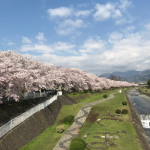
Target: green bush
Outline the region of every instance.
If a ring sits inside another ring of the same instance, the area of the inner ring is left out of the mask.
[[[84,94],[84,91],[80,91],[79,94]]]
[[[104,98],[107,98],[107,95],[103,95]]]
[[[120,114],[121,114],[121,110],[120,109],[116,109],[115,113]]]
[[[84,150],[84,146],[82,142],[78,141],[74,141],[70,143],[69,149],[72,150]]]
[[[83,92],[86,94],[89,92],[87,90]]]
[[[67,116],[63,119],[63,123],[66,124],[70,124],[71,125],[74,121],[74,116],[73,115],[69,115]]]
[[[128,112],[128,110],[127,109],[123,109],[122,112],[122,114],[127,114]]]
[[[125,101],[122,102],[123,105],[127,105],[127,102]]]
[[[81,143],[85,146],[84,147],[86,146],[85,142],[82,138],[78,137],[75,138],[71,140],[73,141],[70,142],[76,141],[83,142]]]
[[[77,95],[77,93],[73,93],[73,95]]]

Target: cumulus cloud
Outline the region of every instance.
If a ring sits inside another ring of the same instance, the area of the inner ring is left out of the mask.
[[[80,28],[87,27],[87,25],[85,25],[83,21],[81,19],[77,19],[74,21],[70,19],[66,20],[60,24],[58,28],[56,29],[58,34],[64,35],[68,35],[74,32],[76,30],[74,29]]]
[[[64,7],[61,7],[53,9],[48,9],[47,12],[49,15],[49,16],[53,18],[54,17],[67,17],[72,15],[73,11],[73,9],[72,8]]]
[[[36,44],[32,45],[23,45],[20,50],[23,51],[36,51],[40,53],[49,53],[53,51],[53,50],[50,46],[46,45]]]
[[[95,51],[99,50],[100,51],[104,46],[104,42],[98,38],[96,39],[98,40],[94,40],[91,38],[85,41],[84,42],[83,46],[81,46],[81,50],[80,48],[79,52],[84,53],[95,53]]]
[[[129,16],[128,20],[125,18],[123,18],[116,20],[116,25],[120,25],[126,23],[132,23],[134,20],[134,18],[130,17]]]
[[[115,32],[111,33],[108,40],[111,44],[112,43],[117,42],[122,39],[123,35],[122,34],[117,32],[116,30]]]
[[[115,8],[116,6],[114,4],[108,3],[104,5],[96,4],[95,9],[97,10],[95,14],[93,16],[95,20],[103,21],[109,18],[117,18],[122,16],[121,12],[120,11],[120,10]]]
[[[53,43],[55,44],[44,45],[46,44],[37,44],[27,45],[23,45],[20,49],[20,51],[25,51],[23,52],[32,51],[36,51],[40,53],[46,53],[46,54],[54,52],[63,51],[61,52],[66,52],[74,54],[76,54],[78,53],[74,50],[72,49],[76,46],[74,45],[72,45],[68,43],[58,41],[58,42]]]
[[[32,43],[31,40],[30,41],[28,37],[22,37],[22,42],[25,43]]]
[[[39,43],[43,44],[44,40],[45,42],[46,40],[44,36],[44,33],[40,33],[40,31],[36,37],[35,37],[39,42]]]
[[[93,10],[81,10],[83,11],[79,11],[75,12],[75,16],[80,17],[80,16],[85,17],[89,16]]]
[[[135,28],[135,26],[131,25],[133,26],[128,26],[126,29],[126,31],[130,31],[129,32],[134,30]]]
[[[53,48],[56,50],[62,50],[66,51],[75,47],[75,45],[67,44],[68,43],[58,41],[58,42],[53,44]]]
[[[146,28],[146,29],[150,31],[150,23],[145,26]]]
[[[48,62],[55,65],[60,65],[66,67],[72,67],[79,68],[88,72],[91,72],[95,74],[100,74],[108,72],[121,71],[125,71],[134,69],[137,70],[145,70],[149,68],[150,64],[149,57],[150,59],[150,53],[149,55],[150,47],[150,41],[148,37],[144,38],[147,33],[145,32],[141,32],[131,33],[129,32],[125,37],[123,34],[116,31],[116,32],[111,33],[109,37],[108,38],[111,42],[112,47],[110,48],[106,48],[106,45],[104,41],[100,40],[100,38],[98,38],[94,40],[93,38],[89,38],[83,42],[83,43],[79,50],[80,55],[76,56],[58,56],[55,54],[48,53],[44,53],[39,56],[37,56],[38,61],[44,62]],[[66,52],[76,48],[77,49],[76,45],[73,45],[66,43],[58,41],[58,42],[53,44],[49,46],[52,50],[56,52],[59,51],[63,51],[63,49],[66,49]]]

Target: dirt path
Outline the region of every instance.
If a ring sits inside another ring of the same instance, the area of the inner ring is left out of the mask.
[[[53,150],[69,150],[69,146],[72,139],[76,137],[77,137],[78,134],[80,129],[85,121],[93,105],[106,101],[115,97],[114,96],[113,94],[119,93],[117,92],[109,95],[111,96],[108,98],[103,99],[92,103],[79,103],[82,104],[87,104],[87,105],[82,107],[80,111],[78,113],[74,121],[74,122],[67,130],[56,145]]]

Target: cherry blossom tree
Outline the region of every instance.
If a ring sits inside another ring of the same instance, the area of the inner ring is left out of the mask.
[[[116,81],[104,78],[105,77],[101,78],[91,73],[86,72],[76,68],[60,68],[60,66],[45,65],[45,64],[24,56],[14,51],[8,50],[10,51],[0,52],[0,91],[1,89],[0,96],[0,100],[4,96],[9,98],[12,97],[17,101],[18,101],[20,96],[23,92],[25,90],[28,92],[32,90],[35,91],[40,91],[41,88],[51,88],[56,89],[58,85],[59,86],[63,87],[63,89],[67,91],[71,91],[72,88],[74,88],[78,91],[87,90],[91,89],[92,90],[110,89],[112,87],[122,87],[137,86],[139,85],[129,83],[124,81]],[[0,101],[1,104],[3,102],[1,101]]]

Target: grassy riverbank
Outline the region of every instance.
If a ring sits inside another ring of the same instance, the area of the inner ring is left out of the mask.
[[[83,138],[88,132],[92,132],[91,133],[85,140],[86,143],[94,142],[95,141],[99,141],[99,139],[93,138],[94,135],[98,136],[107,135],[105,134],[96,134],[96,132],[113,132],[117,134],[112,135],[114,136],[118,136],[120,138],[118,139],[113,139],[113,142],[118,144],[117,145],[116,147],[109,146],[108,150],[116,149],[114,150],[142,150],[141,144],[139,142],[137,138],[137,135],[133,125],[130,112],[129,107],[128,105],[124,106],[121,102],[123,101],[127,101],[125,96],[124,91],[123,93],[119,94],[121,93],[114,94],[115,97],[109,100],[102,103],[97,104],[93,106],[89,114],[89,115],[84,124],[80,130],[78,136],[79,137]],[[95,123],[98,118],[103,118],[104,116],[99,115],[102,114],[106,114],[108,110],[111,114],[115,114],[115,110],[117,109],[128,109],[129,113],[124,115],[124,114],[118,117],[124,121],[122,122],[121,122],[117,120],[106,120],[106,119],[101,121],[101,124],[106,125],[108,125],[108,127],[101,126],[96,123]],[[127,133],[117,133],[118,132],[116,131],[121,131],[126,129]],[[96,144],[93,146],[101,146],[104,147],[105,145],[106,144],[102,145],[104,146]],[[100,141],[105,141],[105,139],[100,139]],[[93,149],[89,148],[92,150],[95,150]]]
[[[147,93],[150,94],[150,88],[148,87],[141,87],[140,89],[143,93]]]
[[[99,100],[104,99],[103,96],[105,94],[110,95],[110,93],[114,93],[118,91],[119,90],[110,90],[109,92],[100,94],[94,94],[88,98],[86,99],[81,99],[78,104],[70,105],[64,105],[61,109],[56,121],[54,125],[48,128],[41,134],[35,138],[30,142],[19,150],[35,150],[39,149],[44,150],[49,149],[47,150],[52,150],[60,139],[64,133],[57,133],[56,131],[56,127],[61,124],[62,124],[62,120],[65,116],[70,115],[74,115],[76,117],[77,114],[82,107],[86,105],[87,104],[79,104],[82,102],[86,103],[90,103]],[[68,96],[73,97],[74,97],[81,94],[82,93],[77,93],[75,96],[72,92],[71,94],[68,94]],[[69,126],[64,125],[65,127],[65,132]],[[72,93],[72,96],[69,95],[71,95]],[[111,107],[110,105],[109,107]],[[69,115],[68,113],[69,111]]]

